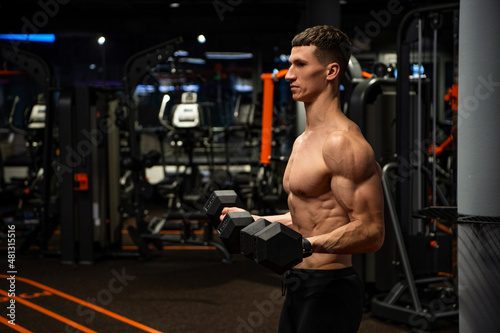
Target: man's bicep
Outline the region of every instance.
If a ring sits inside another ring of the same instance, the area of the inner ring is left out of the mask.
[[[383,213],[383,197],[380,179],[376,172],[369,177],[361,181],[355,181],[352,179],[338,175],[333,177],[331,182],[332,190],[337,201],[343,208],[349,216],[350,220],[354,220],[367,219],[372,220],[375,218],[380,218]]]

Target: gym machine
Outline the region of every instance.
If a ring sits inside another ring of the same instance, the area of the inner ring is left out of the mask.
[[[118,175],[109,171],[118,169],[115,164],[119,159],[117,133],[114,126],[114,113],[117,90],[110,88],[81,86],[71,87],[55,87],[50,66],[38,56],[20,49],[13,50],[7,46],[2,46],[2,55],[6,60],[16,63],[35,79],[45,92],[39,95],[37,102],[26,116],[26,127],[23,131],[31,161],[29,176],[27,182],[30,193],[30,203],[35,203],[35,218],[39,222],[22,245],[21,251],[27,250],[31,245],[39,245],[41,255],[58,255],[64,264],[80,263],[85,264],[93,263],[95,259],[116,247],[120,240],[121,235],[117,210],[119,198]],[[53,233],[60,226],[60,251],[48,251],[48,243]]]
[[[223,263],[232,263],[232,257],[221,244],[213,240],[213,232],[209,224],[207,215],[201,211],[204,203],[197,200],[193,200],[195,210],[178,209],[169,211],[162,217],[147,219],[148,213],[145,207],[145,198],[151,194],[152,188],[146,178],[145,171],[146,167],[154,165],[162,158],[163,172],[165,169],[164,152],[158,154],[150,152],[142,157],[139,142],[140,132],[137,127],[137,107],[134,102],[133,97],[134,89],[155,66],[168,60],[174,53],[182,42],[182,38],[176,38],[135,54],[128,59],[125,65],[123,78],[125,89],[125,93],[121,100],[117,111],[120,122],[120,129],[127,144],[121,148],[122,169],[129,174],[132,190],[128,198],[122,199],[119,209],[123,219],[133,217],[136,221],[136,225],[127,227],[129,234],[139,250],[139,257],[143,260],[150,257],[149,245],[152,244],[161,250],[164,242],[172,243],[191,244],[197,246],[213,246],[223,254]],[[166,123],[166,130],[173,134],[185,131],[184,136],[189,135],[189,131],[197,127],[201,120],[199,106],[196,102],[194,94],[185,94],[183,102],[178,106],[174,116],[176,128]],[[191,140],[188,144],[188,166],[194,166],[192,152]],[[175,192],[173,196],[179,196],[179,184],[172,184],[171,190]],[[167,229],[181,231],[181,234],[166,234],[160,232]],[[203,229],[203,236],[200,238],[195,235],[193,230]],[[160,109],[160,123],[164,124],[162,111]],[[162,103],[163,114],[167,100]]]
[[[396,245],[397,254],[395,259],[402,277],[387,293],[375,296],[372,300],[371,311],[375,316],[403,323],[420,332],[432,330],[440,319],[456,320],[458,316],[458,299],[456,295],[456,274],[453,270],[453,249],[454,239],[453,226],[457,220],[456,207],[450,206],[453,201],[453,174],[437,175],[439,168],[436,150],[437,114],[437,32],[440,27],[443,13],[456,15],[457,4],[447,4],[422,7],[411,11],[403,18],[398,33],[398,49],[397,80],[391,80],[391,97],[390,120],[381,124],[381,129],[390,128],[390,139],[385,142],[397,142],[395,146],[375,140],[374,149],[383,159],[379,160],[383,166],[383,185],[387,213],[386,220],[388,235],[385,245]],[[423,59],[422,50],[424,22],[429,24],[433,33],[433,71],[431,79],[421,76]],[[411,49],[416,41],[418,54],[416,77],[409,78]],[[368,123],[365,116],[361,114],[361,124]],[[432,133],[430,143],[425,133]],[[418,31],[407,32],[415,27]]]
[[[118,130],[115,124],[115,111],[120,91],[113,88],[81,86],[62,87],[56,111],[59,126],[59,153],[51,164],[60,183],[61,219],[61,263],[66,264],[91,264],[100,257],[121,255],[121,228],[120,217],[117,209],[120,197],[119,172]]]
[[[39,222],[41,203],[41,186],[43,179],[43,167],[42,169],[43,153],[42,147],[45,122],[45,110],[46,108],[43,94],[38,94],[34,105],[28,104],[25,110],[19,110],[20,97],[16,95],[13,102],[10,115],[8,121],[10,130],[12,134],[21,136],[25,142],[27,171],[25,175],[19,175],[11,178],[8,185],[4,179],[3,162],[1,166],[1,182],[0,186],[2,195],[2,202],[4,203],[7,210],[2,212],[3,219],[10,219],[16,226],[16,231],[21,232],[22,235],[28,235],[35,229]],[[21,125],[17,124],[16,119],[21,118]],[[18,113],[22,113],[20,118]],[[11,209],[7,209],[8,205]]]
[[[258,199],[256,203],[258,209],[263,213],[269,214],[273,214],[277,213],[275,206],[283,197],[283,183],[282,179],[287,160],[286,158],[277,152],[279,145],[276,138],[272,138],[277,132],[273,125],[274,103],[274,86],[276,82],[287,74],[288,69],[283,69],[276,72],[260,74],[263,85],[262,122],[261,129],[261,138],[260,161],[255,177],[254,197]]]
[[[40,97],[42,104],[35,104],[30,115],[32,122],[27,124],[28,128],[23,133],[27,135],[37,135],[28,139],[32,143],[36,143],[36,149],[28,149],[33,153],[30,173],[27,180],[28,185],[38,184],[31,188],[34,198],[34,206],[35,215],[33,219],[39,221],[29,234],[19,250],[24,251],[34,244],[39,246],[41,254],[48,254],[48,241],[59,224],[58,203],[58,191],[55,187],[54,175],[50,164],[54,155],[54,111],[56,99],[56,89],[52,70],[45,60],[30,52],[17,48],[12,45],[0,44],[0,54],[5,61],[16,65],[34,79],[43,92]]]
[[[415,267],[410,260],[399,220],[396,211],[396,205],[392,195],[393,188],[391,172],[398,169],[399,165],[395,161],[384,165],[382,179],[384,195],[391,223],[391,229],[394,234],[397,246],[399,265],[402,269],[404,278],[395,284],[387,294],[376,295],[372,300],[371,311],[375,316],[404,323],[414,328],[416,332],[426,332],[434,327],[438,319],[452,319],[458,317],[458,301],[453,283],[448,276],[436,276],[415,279]],[[446,207],[442,209],[420,211],[416,217],[427,218],[438,220],[456,220],[456,209]],[[438,266],[436,262],[430,262],[434,269]]]

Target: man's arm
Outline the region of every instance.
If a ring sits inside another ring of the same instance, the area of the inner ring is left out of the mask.
[[[255,221],[260,218],[264,218],[270,222],[279,222],[289,227],[291,227],[292,223],[292,219],[289,212],[286,212],[288,213],[277,215],[262,216],[256,215],[252,215]],[[245,211],[244,209],[235,207],[225,207],[222,211],[220,219],[222,221],[224,217],[228,212],[235,211]]]
[[[383,212],[384,208],[380,167],[374,159],[373,151],[369,145],[363,138],[349,137],[343,134],[329,136],[323,148],[323,154],[326,164],[332,172],[331,187],[334,197],[350,218],[348,223],[326,234],[315,236],[308,238],[312,245],[314,252],[344,254],[349,254],[375,252],[382,246],[385,234]]]

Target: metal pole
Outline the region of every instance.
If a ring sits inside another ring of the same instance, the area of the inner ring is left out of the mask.
[[[497,58],[500,51],[500,21],[497,16],[500,11],[500,0],[462,0],[460,4],[459,53],[458,133],[457,158],[458,171],[457,210],[460,215],[469,215],[458,219],[457,252],[460,314],[459,323],[460,333],[499,332],[500,318],[497,313],[500,306],[500,222],[500,174],[497,169],[500,162],[500,134],[498,127],[500,116],[498,109],[500,102],[500,63]]]
[[[422,20],[419,16],[418,23],[418,68],[417,72],[418,76],[417,85],[417,108],[416,112],[417,118],[417,144],[420,145],[422,144],[422,114],[421,110],[422,106],[421,104],[422,88],[421,72],[422,64]],[[422,208],[422,174],[421,170],[422,162],[422,153],[417,153],[417,205],[416,209]]]
[[[390,162],[383,167],[382,178],[382,182],[385,198],[389,209],[388,209],[394,231],[400,258],[406,279],[408,283],[408,287],[415,311],[419,314],[422,310],[420,300],[418,296],[414,278],[405,245],[403,236],[394,201],[392,197],[389,176],[388,174],[391,169],[398,169],[398,164],[394,162]]]
[[[433,113],[432,136],[432,141],[434,146],[433,151],[432,176],[432,203],[435,207],[437,203],[436,196],[436,151],[437,145],[436,140],[437,108],[437,40],[438,36],[437,33],[437,29],[434,29],[433,44]]]

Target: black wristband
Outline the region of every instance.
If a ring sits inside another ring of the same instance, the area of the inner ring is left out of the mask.
[[[304,258],[310,256],[312,253],[312,246],[310,242],[307,238],[302,238],[303,257]]]

